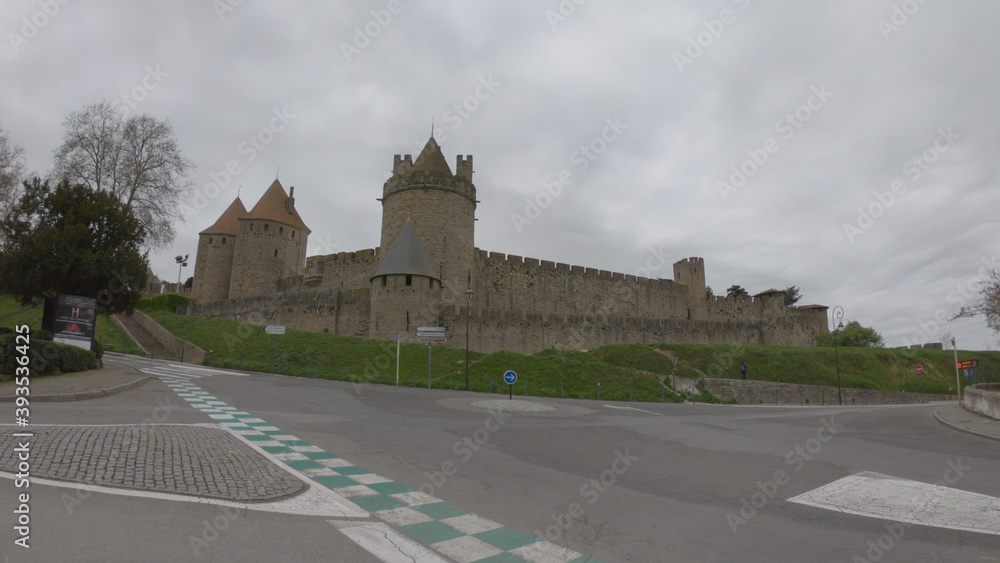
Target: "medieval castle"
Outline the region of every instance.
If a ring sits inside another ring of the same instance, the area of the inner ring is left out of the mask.
[[[751,297],[727,298],[707,295],[703,258],[689,258],[673,264],[673,280],[647,278],[480,250],[474,246],[476,200],[472,156],[458,156],[453,174],[433,136],[418,157],[395,155],[392,177],[383,184],[381,241],[377,248],[322,256],[305,256],[310,231],[295,209],[294,187],[287,193],[277,179],[249,212],[238,197],[214,224],[200,233],[192,290],[193,314],[263,324],[284,324],[288,328],[391,340],[398,334],[413,342],[417,326],[446,326],[447,346],[463,347],[468,317],[472,349],[483,352],[506,350],[531,353],[548,348],[583,348],[614,343],[649,342],[735,343],[769,345],[810,345],[828,329],[826,306],[787,307],[782,291],[770,290]]]

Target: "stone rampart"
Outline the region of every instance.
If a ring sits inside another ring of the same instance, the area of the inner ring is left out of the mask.
[[[494,252],[477,251],[477,286],[474,306],[486,310],[497,310],[547,312],[571,315],[586,315],[670,319],[687,318],[686,287],[669,280],[643,278],[631,275]]]
[[[329,333],[352,336],[367,336],[369,328],[370,302],[370,291],[367,287],[362,289],[337,291],[325,290],[309,290],[285,294],[279,293],[218,302],[197,304],[192,306],[192,315],[240,321],[256,325],[281,324],[290,329]]]
[[[692,383],[704,382],[706,390],[722,400],[735,399],[740,404],[803,405],[838,405],[838,388],[834,386],[822,386],[736,379],[706,378],[697,380],[671,376],[671,385],[676,389],[689,389]],[[932,401],[943,401],[956,400],[953,395],[926,394],[849,388],[842,388],[843,405],[917,404]]]
[[[370,287],[370,277],[376,272],[381,259],[381,254],[378,249],[365,249],[352,252],[343,252],[322,256],[315,256],[307,259],[303,282],[306,289],[312,288],[336,291]]]

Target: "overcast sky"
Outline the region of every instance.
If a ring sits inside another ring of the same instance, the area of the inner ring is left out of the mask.
[[[0,49],[0,124],[26,152],[30,171],[48,173],[66,115],[101,100],[117,100],[123,110],[170,120],[184,154],[198,166],[190,179],[208,203],[178,226],[176,242],[151,257],[158,276],[176,281],[175,254],[193,255],[183,279],[192,274],[198,232],[213,223],[240,190],[250,208],[276,176],[295,191],[299,212],[311,230],[309,255],[373,248],[380,242],[381,190],[396,153],[417,153],[430,135],[431,121],[453,171],[456,154],[474,154],[479,203],[476,244],[483,249],[628,273],[665,262],[652,276],[672,278],[670,263],[688,256],[705,257],[708,284],[719,294],[735,283],[753,292],[799,285],[805,304],[841,305],[847,317],[880,330],[890,346],[941,339],[949,331],[966,350],[999,346],[982,319],[947,321],[971,297],[985,268],[998,266],[1000,80],[998,70],[1000,3],[984,0],[694,1],[484,1],[263,2],[247,0],[77,1],[45,9],[45,1],[2,0],[0,20],[5,43]],[[238,173],[228,181],[223,171],[235,164]]]

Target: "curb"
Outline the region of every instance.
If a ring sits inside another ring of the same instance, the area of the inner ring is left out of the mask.
[[[977,436],[995,440],[1000,440],[1000,437],[987,434],[975,431],[948,421],[941,417],[938,412],[943,407],[939,407],[934,410],[933,415],[936,420],[942,424],[948,427],[958,431]]]
[[[118,393],[136,388],[153,379],[148,376],[143,376],[131,382],[114,387],[83,393],[69,393],[42,395],[33,395],[29,397],[32,402],[65,402],[85,400],[99,398],[114,395]],[[15,402],[16,396],[0,396],[0,402]]]

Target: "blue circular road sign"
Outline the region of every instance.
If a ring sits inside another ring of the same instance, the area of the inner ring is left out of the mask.
[[[512,370],[508,370],[510,371],[505,372],[503,376],[505,382],[512,385],[517,381],[517,374]]]

